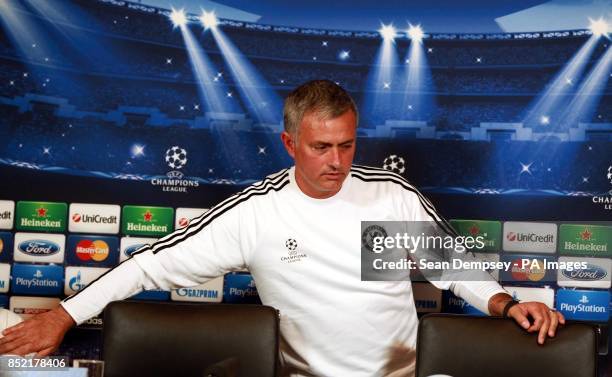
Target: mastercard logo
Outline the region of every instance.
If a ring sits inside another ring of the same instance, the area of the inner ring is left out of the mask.
[[[539,267],[528,263],[527,262],[524,266],[521,259],[518,259],[513,262],[511,270],[512,278],[517,281],[539,281],[543,279],[545,275],[546,271],[543,267],[545,262],[542,260],[538,260]]]
[[[80,240],[76,247],[76,254],[79,259],[83,261],[93,261],[100,262],[105,260],[109,257],[110,249],[106,242],[99,240],[91,241],[93,240]]]

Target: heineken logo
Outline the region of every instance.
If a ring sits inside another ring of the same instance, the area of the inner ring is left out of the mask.
[[[142,232],[140,231],[149,232],[164,233],[168,232],[168,226],[166,225],[146,224],[132,223],[128,223],[127,226],[127,230],[130,231],[137,231]]]
[[[22,218],[19,224],[23,227],[34,227],[57,228],[61,228],[62,226],[61,221],[52,221],[47,219],[41,220]]]
[[[144,213],[143,217],[144,221],[148,222],[152,221],[153,217],[153,214],[148,210]]]
[[[16,220],[16,226],[19,230],[48,231],[62,231],[66,228],[67,212],[67,206],[65,203],[43,202],[36,202],[22,201],[17,203]]]
[[[591,239],[592,234],[586,227],[583,232],[580,235],[582,240],[583,240],[587,241]]]

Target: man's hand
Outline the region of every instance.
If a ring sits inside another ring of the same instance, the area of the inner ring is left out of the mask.
[[[47,312],[36,315],[14,326],[5,329],[2,333],[4,335],[0,340],[0,354],[26,355],[35,352],[37,356],[46,356],[50,354],[59,347],[65,334],[75,323],[71,316],[60,306]]]
[[[554,337],[559,324],[564,325],[566,320],[563,315],[555,310],[540,302],[522,302],[511,307],[507,313],[508,317],[512,318],[522,327],[528,332],[533,332],[538,331],[538,344],[544,344],[546,337]],[[489,310],[492,315],[501,315],[506,304],[513,299],[511,296],[504,294],[497,294],[492,297],[489,302]],[[532,325],[529,321],[530,316],[534,320]]]

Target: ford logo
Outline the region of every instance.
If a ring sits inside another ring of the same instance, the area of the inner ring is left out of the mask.
[[[587,269],[577,269],[572,271],[564,270],[562,271],[562,275],[568,278],[573,280],[586,281],[595,281],[604,279],[607,275],[607,271],[601,267],[593,264],[587,264]]]
[[[136,244],[138,245],[133,245],[128,247],[124,250],[124,254],[129,257],[133,255],[132,254],[141,248],[147,245],[148,244]]]
[[[58,253],[60,249],[59,245],[50,241],[42,240],[27,240],[29,241],[24,241],[19,244],[18,249],[24,253],[35,256],[45,256],[52,255]]]

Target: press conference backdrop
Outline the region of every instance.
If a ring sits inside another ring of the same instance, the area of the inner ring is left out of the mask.
[[[588,30],[510,34],[426,34],[420,44],[402,37],[390,44],[377,33],[281,27],[225,20],[207,31],[189,14],[186,25],[172,24],[170,11],[123,1],[65,1],[52,11],[40,3],[9,0],[2,4],[0,52],[0,304],[25,317],[49,309],[125,259],[139,247],[184,226],[218,202],[268,174],[292,165],[278,138],[282,127],[282,97],[306,80],[327,78],[340,84],[354,96],[361,110],[356,162],[397,172],[420,188],[463,235],[484,236],[487,246],[480,258],[516,263],[512,270],[495,276],[518,299],[543,301],[572,319],[601,325],[604,346],[611,310],[610,287],[612,244],[612,158],[612,127],[609,40]],[[247,272],[230,274],[194,288],[140,293],[135,300],[246,303],[259,302],[255,284]],[[464,301],[425,283],[413,283],[418,311],[481,314]],[[81,358],[99,358],[101,318],[97,317],[69,334],[60,351]],[[580,273],[565,270],[551,271],[516,265],[521,258],[588,262],[588,269]]]

